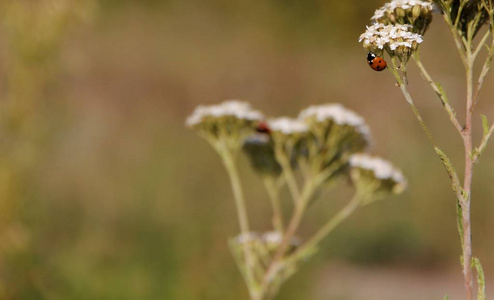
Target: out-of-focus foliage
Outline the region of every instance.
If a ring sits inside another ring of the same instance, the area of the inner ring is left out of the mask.
[[[55,1],[10,1],[2,1],[0,39],[1,154],[0,159],[1,295],[9,299],[245,299],[247,294],[225,241],[238,233],[227,177],[212,150],[184,126],[184,119],[196,105],[234,98],[246,99],[267,113],[294,115],[299,109],[313,103],[340,102],[362,114],[372,128],[378,152],[400,165],[409,180],[409,191],[397,199],[377,203],[356,214],[332,236],[318,257],[292,279],[278,299],[320,299],[325,263],[341,260],[358,264],[378,264],[397,269],[412,267],[445,269],[458,266],[455,200],[444,172],[389,75],[372,71],[365,63],[366,54],[356,40],[381,1],[292,1],[171,0],[167,1],[100,1],[95,11],[90,1],[75,1],[69,5],[89,5],[87,15],[79,16],[79,9],[51,25],[50,16],[32,7],[33,3],[50,3]],[[494,168],[493,152],[487,149],[474,179],[474,246],[488,278],[494,266],[494,240],[487,237],[494,226],[494,189],[491,175]],[[446,89],[454,91],[450,100],[454,104],[463,103],[461,67],[454,59],[453,44],[441,22],[433,21],[421,49],[422,59]],[[446,149],[453,149],[462,142],[449,137],[454,133],[432,92],[416,88],[423,85],[416,69],[410,67],[410,88],[436,136]],[[261,184],[250,172],[242,174],[251,186],[259,183],[259,189],[248,190],[251,216],[260,216],[252,224],[261,230],[269,226],[269,204],[256,200],[265,198]],[[335,211],[344,203],[337,197],[316,203],[302,232],[312,233],[331,211]],[[492,119],[494,85],[487,83],[478,110]],[[49,35],[43,26],[54,26],[56,33]],[[453,158],[461,159],[462,153],[449,150]],[[47,37],[41,48],[36,38]],[[340,189],[342,200],[349,190]]]

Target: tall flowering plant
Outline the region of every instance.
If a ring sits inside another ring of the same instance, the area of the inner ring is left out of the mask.
[[[494,51],[494,4],[492,0],[440,0],[430,1],[408,0],[393,0],[376,10],[372,20],[373,24],[361,35],[359,40],[367,51],[375,52],[379,55],[387,54],[392,62],[389,68],[404,96],[443,164],[451,180],[453,190],[455,194],[458,217],[457,223],[462,249],[461,259],[467,300],[474,298],[473,271],[477,273],[477,299],[481,300],[486,299],[484,274],[479,259],[472,255],[471,222],[470,216],[471,190],[474,164],[478,162],[494,130],[494,124],[490,125],[485,115],[480,115],[484,135],[475,147],[472,136],[474,113],[485,78],[490,69]],[[430,24],[434,12],[439,12],[449,29],[465,71],[467,93],[465,99],[466,112],[463,121],[456,113],[441,85],[433,79],[421,61],[419,47]],[[423,77],[435,93],[462,141],[464,146],[464,174],[462,183],[450,158],[440,149],[427,125],[423,119],[408,89],[407,65],[411,57],[416,64]],[[477,59],[481,57],[483,52],[484,60],[480,72],[475,75],[474,66]],[[482,36],[475,39],[480,32]]]
[[[406,181],[401,172],[390,163],[366,153],[370,142],[370,131],[362,117],[338,104],[312,106],[300,112],[297,118],[280,117],[266,120],[260,112],[252,109],[248,103],[237,101],[228,101],[217,105],[200,106],[188,117],[186,124],[212,145],[221,158],[230,179],[239,220],[240,234],[229,241],[230,248],[246,283],[251,300],[269,300],[276,296],[283,282],[296,272],[301,263],[317,252],[320,242],[357,209],[389,195],[402,193],[406,186]],[[260,232],[252,230],[249,223],[247,205],[238,171],[237,157],[241,151],[247,156],[253,169],[263,180],[272,209],[272,228]],[[337,212],[311,236],[306,239],[296,236],[308,207],[336,184],[351,181],[355,189],[354,195],[341,210]],[[281,199],[280,190],[287,187],[292,200]],[[283,207],[291,204],[291,214],[289,218],[283,215]]]

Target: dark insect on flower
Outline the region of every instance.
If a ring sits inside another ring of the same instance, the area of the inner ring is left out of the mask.
[[[271,131],[269,127],[266,122],[262,121],[257,125],[256,130],[259,133],[270,134]]]
[[[381,57],[377,56],[372,52],[369,52],[367,58],[367,62],[372,69],[376,71],[383,71],[385,68],[386,70],[387,65],[386,61]]]

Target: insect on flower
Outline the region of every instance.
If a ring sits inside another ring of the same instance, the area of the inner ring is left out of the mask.
[[[372,69],[376,71],[381,71],[385,69],[386,69],[387,65],[386,61],[381,57],[377,56],[372,52],[369,52],[367,58],[367,62]]]
[[[269,135],[271,131],[267,123],[263,121],[257,125],[256,130],[258,133],[262,133],[267,134]]]

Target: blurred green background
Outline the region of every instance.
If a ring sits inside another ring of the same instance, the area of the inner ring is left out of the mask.
[[[140,0],[73,1],[67,0],[4,0],[0,6],[0,118],[0,299],[205,299],[247,299],[247,293],[225,241],[239,232],[228,179],[219,158],[207,144],[184,126],[185,117],[199,104],[210,104],[233,98],[246,100],[269,116],[295,115],[310,104],[338,102],[366,117],[374,138],[373,152],[388,158],[401,167],[409,180],[409,189],[404,195],[382,201],[359,211],[327,239],[321,252],[286,284],[278,299],[440,299],[447,293],[458,299],[464,294],[459,258],[460,247],[456,229],[455,200],[447,175],[388,72],[376,73],[366,65],[366,54],[357,40],[381,1],[291,0]],[[494,187],[492,180],[494,149],[492,142],[475,170],[472,214],[474,253],[482,260],[489,284],[494,273]],[[423,60],[432,75],[443,84],[460,116],[464,113],[464,76],[452,40],[437,14],[421,48]],[[443,149],[452,157],[459,170],[463,163],[462,144],[437,99],[411,63],[410,90]],[[261,182],[241,159],[241,166],[253,228],[261,231],[269,229],[270,207]],[[349,187],[342,187],[313,206],[300,233],[306,237],[348,199]],[[488,78],[477,110],[494,120],[493,75]],[[478,116],[476,139],[481,135]]]

